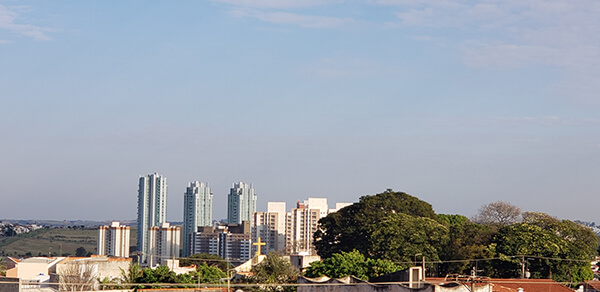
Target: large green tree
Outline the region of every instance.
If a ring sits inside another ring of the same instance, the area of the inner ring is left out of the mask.
[[[408,255],[402,254],[402,250],[396,249],[394,250],[387,248],[387,243],[380,241],[386,232],[398,234],[398,226],[392,226],[395,220],[399,223],[404,223],[424,217],[431,220],[426,220],[432,227],[435,221],[439,220],[431,205],[414,197],[402,192],[395,192],[389,189],[383,193],[371,196],[364,196],[360,198],[359,202],[346,207],[321,219],[318,230],[314,235],[314,244],[318,254],[325,259],[336,253],[349,252],[356,249],[362,254],[369,257],[384,258],[403,258]],[[414,238],[416,242],[427,242],[428,238]],[[380,230],[383,224],[395,230]],[[401,217],[393,214],[405,214],[411,217]],[[383,252],[387,249],[391,251],[389,255]],[[436,242],[440,239],[436,238],[432,241]],[[433,228],[441,233],[440,229]]]
[[[563,282],[580,282],[591,279],[593,275],[588,263],[596,253],[596,248],[598,244],[598,237],[588,228],[568,220],[559,220],[543,213],[535,213],[531,214],[525,214],[523,223],[518,223],[502,227],[494,237],[490,246],[501,260],[494,263],[494,268],[490,271],[492,276],[503,277],[520,277],[523,261],[526,260],[526,265],[533,278],[550,278]]]
[[[354,251],[334,254],[330,257],[321,261],[312,262],[305,272],[306,277],[314,278],[322,276],[326,276],[332,278],[340,278],[351,275],[365,280],[394,272],[400,269],[400,267],[392,262],[387,260],[367,258],[355,249]]]
[[[489,249],[489,245],[494,234],[497,230],[495,226],[491,225],[484,225],[473,222],[466,217],[461,215],[450,215],[440,214],[439,217],[449,229],[449,242],[441,249],[440,258],[446,261],[437,266],[439,275],[456,274],[470,274],[471,270],[476,264],[472,261],[467,259],[479,259],[492,258],[495,254]],[[491,264],[487,261],[481,261],[477,269],[485,269]]]
[[[439,222],[430,218],[424,217],[417,217],[402,213],[391,213],[385,217],[381,218],[379,222],[371,228],[369,241],[370,247],[370,253],[374,258],[390,260],[394,262],[399,262],[408,263],[412,262],[415,255],[420,253],[429,261],[440,261],[439,253],[448,240],[448,228]],[[412,264],[403,264],[403,268],[407,268]]]

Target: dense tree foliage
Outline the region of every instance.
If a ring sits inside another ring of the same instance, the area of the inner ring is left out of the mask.
[[[276,284],[288,284],[297,283],[297,277],[301,275],[301,271],[293,266],[289,260],[289,258],[285,258],[274,252],[270,252],[262,262],[252,268],[252,276],[245,277],[238,281],[240,283],[263,284],[264,285],[251,286],[247,286],[242,289],[245,291],[268,291],[272,292],[277,291],[292,292],[297,290],[295,286],[281,285]]]
[[[361,261],[359,255],[367,259],[385,259],[396,263],[399,268],[406,268],[416,254],[422,254],[426,259],[430,273],[441,276],[452,273],[468,275],[475,266],[479,275],[495,277],[521,277],[524,269],[528,269],[532,278],[550,278],[560,281],[579,282],[593,278],[588,262],[598,253],[598,237],[589,228],[568,220],[559,220],[545,213],[527,212],[521,213],[520,208],[501,201],[482,206],[477,217],[480,222],[474,222],[461,215],[436,215],[429,204],[407,194],[389,190],[380,194],[362,197],[359,202],[319,220],[319,229],[314,236],[316,251],[325,259],[320,263],[313,263],[306,276],[326,275],[336,277],[352,274],[359,277],[365,277],[365,268],[357,263]]]
[[[196,274],[197,280],[201,283],[207,283],[218,282],[219,280],[227,277],[226,273],[216,266],[210,266],[205,263],[201,263],[203,264],[197,266],[196,270]]]
[[[470,274],[473,264],[471,261],[460,261],[466,259],[477,259],[490,258],[494,256],[493,252],[488,247],[490,242],[496,229],[488,225],[478,224],[470,221],[467,217],[460,215],[448,215],[440,214],[439,217],[449,229],[449,240],[446,246],[443,247],[439,257],[447,261],[437,266],[439,275],[455,274]],[[483,261],[482,269],[487,264]]]
[[[502,227],[494,237],[490,246],[502,260],[498,261],[491,272],[494,276],[503,277],[513,277],[520,276],[523,259],[527,259],[527,266],[533,278],[551,278],[558,281],[567,282],[579,282],[592,279],[593,275],[589,265],[591,259],[595,255],[598,244],[598,237],[588,228],[568,220],[559,220],[543,213],[530,213],[525,215],[525,222]]]
[[[428,261],[440,261],[439,253],[448,240],[448,228],[439,222],[430,218],[424,217],[416,217],[401,213],[392,213],[380,220],[375,229],[370,232],[369,244],[370,246],[370,256],[379,259],[383,259],[390,260],[394,262],[412,262],[415,254],[421,253]],[[403,264],[403,268],[408,268],[410,264]]]
[[[394,272],[401,268],[392,262],[387,260],[367,258],[356,250],[349,252],[343,252],[338,254],[334,254],[330,257],[321,261],[313,262],[305,272],[305,277],[317,278],[315,277],[326,276],[332,278],[339,278],[351,275],[365,280]]]
[[[404,254],[398,255],[401,251],[393,250],[396,255],[386,255],[383,251],[387,249],[387,244],[380,241],[381,232],[373,237],[375,231],[379,230],[381,222],[398,220],[410,221],[410,218],[418,218],[423,217],[433,220],[428,222],[432,222],[438,219],[430,204],[427,203],[405,193],[389,190],[373,196],[362,196],[359,202],[344,208],[323,218],[319,222],[319,229],[314,235],[314,244],[318,254],[326,259],[335,253],[348,252],[356,249],[362,254],[369,257],[384,258],[393,258],[404,257]],[[411,215],[401,219],[392,214],[401,214]],[[421,238],[419,242],[426,242],[428,238]],[[388,226],[394,225],[390,222]]]
[[[194,265],[199,266],[203,264],[213,267],[217,267],[225,272],[232,267],[224,259],[217,255],[210,254],[204,253],[199,254],[195,254],[185,258],[179,258],[180,266],[189,266]]]

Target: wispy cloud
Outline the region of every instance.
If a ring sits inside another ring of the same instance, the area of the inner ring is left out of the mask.
[[[381,65],[372,61],[361,59],[326,58],[328,59],[322,59],[311,64],[308,64],[301,69],[302,72],[319,77],[336,79],[358,77],[369,75],[384,70]]]
[[[529,1],[509,0],[490,1],[438,0],[372,0],[370,3],[395,7],[399,25],[406,27],[428,28],[434,36],[437,29],[443,29],[445,34],[451,29],[460,33],[459,38],[450,38],[462,51],[466,64],[476,67],[499,67],[512,68],[541,65],[559,68],[565,71],[564,95],[576,90],[578,95],[584,95],[588,102],[599,99],[595,97],[600,88],[600,84],[593,80],[583,83],[590,76],[600,76],[600,70],[600,26],[600,2],[593,0],[533,0]]]
[[[230,14],[239,18],[254,18],[268,23],[284,25],[292,25],[305,28],[336,28],[355,23],[357,22],[352,18],[318,15],[307,13],[305,9],[342,3],[345,0],[212,0],[215,2],[231,5]],[[293,10],[304,9],[302,14]]]
[[[272,8],[276,9],[280,9],[301,8],[319,6],[340,3],[344,0],[214,0],[214,2],[224,3],[234,5],[240,7],[244,7],[262,9]]]
[[[31,24],[21,24],[17,22],[20,15],[15,9],[10,9],[5,6],[0,5],[0,29],[5,29],[18,34],[32,38],[36,40],[42,40],[46,41],[52,39],[45,33],[52,31],[51,29],[33,25]]]
[[[532,125],[533,126],[544,126],[577,127],[596,126],[600,125],[600,119],[568,119],[560,118],[557,116],[526,116],[522,117],[503,117],[493,119],[497,123],[518,126]]]
[[[236,9],[231,12],[235,17],[249,17],[258,19],[262,21],[277,24],[294,25],[307,28],[331,28],[340,27],[349,24],[354,23],[354,20],[350,18],[344,18],[320,16],[308,15],[286,12],[266,12],[258,10]]]

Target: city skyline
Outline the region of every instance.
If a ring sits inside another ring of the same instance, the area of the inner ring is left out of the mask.
[[[593,0],[513,1],[432,1],[375,0],[371,1],[256,0],[250,1],[211,0],[176,3],[162,0],[150,2],[126,1],[112,3],[65,0],[0,2],[0,136],[0,174],[3,184],[3,218],[51,219],[126,220],[134,218],[136,186],[131,183],[138,175],[157,171],[169,178],[168,221],[182,221],[183,194],[188,181],[209,181],[214,193],[214,214],[226,214],[230,182],[247,181],[260,188],[258,210],[265,210],[267,201],[283,201],[292,206],[299,197],[326,197],[333,202],[350,202],[391,189],[405,192],[433,205],[437,213],[473,216],[480,206],[502,199],[527,211],[544,212],[560,218],[599,221],[594,207],[598,197],[597,179],[600,175],[600,83],[596,82],[600,73],[600,6]]]

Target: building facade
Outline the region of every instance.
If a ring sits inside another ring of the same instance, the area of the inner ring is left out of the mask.
[[[237,183],[234,183],[232,187],[228,196],[228,204],[227,223],[235,223],[239,224],[243,221],[250,221],[254,212],[256,212],[256,208],[257,196],[254,189],[251,184],[248,184],[241,182]]]
[[[289,254],[299,254],[299,253],[312,255],[316,254],[312,243],[313,235],[317,229],[319,220],[327,215],[328,211],[327,198],[310,198],[302,203],[298,202],[296,208],[292,209],[291,212],[286,214],[286,252]]]
[[[170,224],[166,222],[159,226],[151,227],[149,230],[149,243],[148,266],[153,267],[166,263],[166,260],[179,258],[181,245],[180,246],[181,231],[180,227],[170,225]]]
[[[261,254],[265,255],[272,251],[285,251],[286,210],[286,206],[284,202],[268,202],[267,208],[267,212],[254,212],[251,223],[252,242],[257,243],[259,238],[261,242],[266,244],[260,248]],[[258,250],[257,246],[253,245],[252,250],[252,254],[255,254]]]
[[[189,256],[189,248],[190,244],[189,239],[190,234],[198,231],[198,227],[207,226],[212,226],[213,195],[210,188],[207,183],[195,181],[189,183],[184,196],[183,240],[182,244],[183,246],[183,256]]]
[[[137,238],[137,250],[140,255],[140,264],[145,265],[148,263],[149,248],[149,229],[156,226],[161,226],[166,220],[167,185],[167,179],[159,174],[155,173],[139,177],[138,198],[138,212],[137,225],[138,229]]]
[[[247,261],[252,257],[251,250],[252,245],[249,222],[246,221],[241,224],[231,224],[219,226],[215,228],[211,227],[200,227],[198,232],[190,234],[190,254],[205,253],[218,255],[233,265],[239,265]]]
[[[102,255],[125,258],[129,257],[130,235],[130,227],[122,225],[118,222],[112,222],[111,226],[100,226],[98,232],[98,238],[97,249],[98,255]]]

